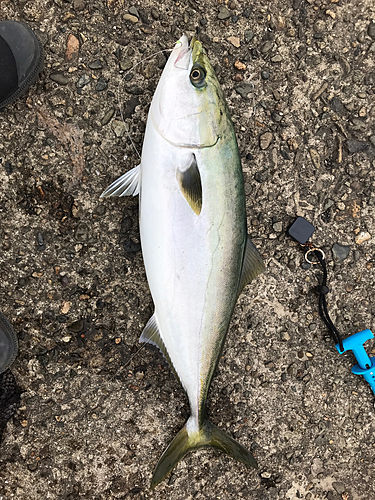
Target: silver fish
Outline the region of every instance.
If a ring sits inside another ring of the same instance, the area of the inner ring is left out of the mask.
[[[213,374],[221,354],[235,303],[244,286],[264,270],[263,260],[247,235],[245,199],[242,170],[235,133],[221,88],[204,49],[199,41],[193,39],[190,46],[185,34],[177,43],[163,71],[150,107],[140,165],[126,173],[110,186],[101,196],[140,195],[140,233],[146,274],[156,310],[141,335],[140,342],[148,342],[159,347],[188,396],[191,412],[189,419],[161,457],[154,472],[151,487],[158,485],[188,451],[207,446],[216,447],[245,464],[257,467],[253,455],[222,430],[211,423],[206,416],[206,401]]]

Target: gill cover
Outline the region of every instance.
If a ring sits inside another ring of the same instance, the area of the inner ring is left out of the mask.
[[[225,107],[224,99],[214,71],[200,42],[194,39],[189,47],[187,36],[183,35],[174,48],[165,67],[154,96],[150,110],[150,115],[153,124],[159,133],[170,143],[177,146],[191,148],[203,148],[215,146],[220,136],[221,120],[222,112]]]

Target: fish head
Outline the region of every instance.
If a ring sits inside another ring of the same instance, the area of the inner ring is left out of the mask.
[[[225,133],[230,121],[228,109],[219,83],[205,50],[199,41],[194,38],[189,45],[187,35],[183,35],[177,43],[170,56],[164,69],[153,98],[149,115],[155,128],[167,141],[176,146],[200,149],[215,146],[219,140]]]

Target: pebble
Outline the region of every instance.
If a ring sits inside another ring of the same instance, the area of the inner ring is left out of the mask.
[[[367,32],[368,36],[374,40],[375,40],[375,21],[373,20],[371,20],[368,27]]]
[[[350,139],[346,141],[347,148],[349,152],[353,154],[354,153],[366,150],[368,148],[368,144],[364,141],[360,141],[355,139]]]
[[[247,83],[245,82],[235,87],[235,91],[245,99],[247,98],[249,93],[253,92],[254,88],[254,85],[251,83]]]
[[[130,14],[138,18],[138,20],[140,16],[138,11],[135,6],[131,6],[128,11],[129,13]]]
[[[246,65],[241,62],[242,61],[236,60],[234,64],[235,68],[241,71],[245,71],[246,69]]]
[[[231,36],[227,38],[227,41],[231,43],[234,47],[239,48],[240,46],[240,41],[239,37]]]
[[[332,486],[340,496],[341,495],[344,493],[345,489],[345,487],[343,483],[341,482],[334,482],[333,481]]]
[[[273,136],[271,132],[266,132],[260,136],[260,147],[262,150],[266,150],[270,145],[273,139]]]
[[[231,16],[231,12],[224,6],[220,6],[218,16],[217,16],[219,20],[225,20],[230,18]]]
[[[102,119],[101,121],[101,125],[103,126],[109,123],[113,116],[114,116],[115,112],[115,108],[110,108],[105,114]]]
[[[268,40],[262,44],[260,48],[260,52],[264,54],[270,51],[272,48],[274,44],[274,42],[270,40]]]
[[[136,242],[131,239],[130,239],[125,242],[124,242],[123,246],[126,253],[130,254],[134,254],[140,251],[141,250],[141,246],[139,242]]]
[[[244,41],[247,43],[251,42],[254,37],[254,32],[251,30],[249,29],[245,31],[244,36]]]
[[[106,80],[104,78],[100,77],[97,81],[97,82],[95,86],[95,90],[98,91],[102,91],[106,89],[108,85],[107,84]]]
[[[281,232],[283,228],[282,224],[281,222],[277,222],[272,225],[274,226],[272,226],[275,232]]]
[[[67,46],[65,56],[65,60],[67,61],[71,61],[75,59],[77,59],[80,46],[79,41],[73,34],[69,34],[67,42]]]
[[[254,174],[254,178],[257,182],[262,183],[266,181],[269,177],[270,175],[268,169],[265,169],[260,172],[257,172]],[[270,234],[270,239],[274,239],[276,238],[272,238]]]
[[[263,70],[261,73],[261,76],[263,80],[268,80],[270,76],[270,74],[267,70]]]
[[[103,62],[101,60],[97,59],[98,60],[90,61],[88,65],[90,69],[95,70],[99,70],[103,68]]]
[[[355,241],[358,245],[360,245],[366,241],[370,240],[371,239],[371,235],[367,232],[366,231],[362,231],[356,236]]]
[[[61,85],[66,85],[68,82],[68,78],[61,73],[54,73],[49,76],[49,77],[51,80]]]
[[[126,124],[121,120],[113,120],[111,124],[111,127],[117,137],[122,137],[127,129]]]
[[[281,332],[280,335],[281,340],[285,342],[289,341],[291,337],[290,336],[288,333],[289,332],[283,331],[285,332]]]
[[[350,251],[350,246],[346,245],[342,245],[338,243],[335,243],[332,248],[332,251],[334,259],[341,261],[345,260],[348,256]]]
[[[129,21],[134,24],[138,22],[138,17],[135,16],[131,14],[125,14],[123,17],[124,21]]]
[[[318,151],[314,148],[310,148],[309,153],[310,151],[310,156],[314,166],[317,169],[319,169],[321,165],[320,161],[320,157]]]
[[[282,61],[283,60],[281,55],[279,54],[277,54],[271,58],[271,62],[276,63],[278,63]]]
[[[82,88],[88,84],[89,84],[91,80],[89,75],[85,74],[83,74],[76,83],[76,87],[78,88]]]

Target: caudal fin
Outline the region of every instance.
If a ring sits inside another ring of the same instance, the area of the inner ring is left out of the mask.
[[[205,420],[198,432],[189,435],[187,430],[186,425],[181,429],[160,458],[153,475],[151,483],[151,489],[161,482],[173,469],[177,464],[187,453],[196,449],[211,446],[219,449],[239,461],[249,466],[256,468],[258,467],[257,463],[253,455],[235,440],[222,430],[217,427],[208,420]]]

